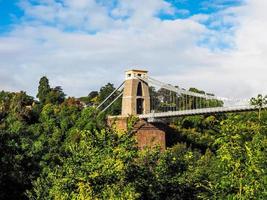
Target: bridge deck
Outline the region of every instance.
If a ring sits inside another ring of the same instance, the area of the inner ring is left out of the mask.
[[[182,116],[198,115],[207,114],[225,113],[230,112],[241,112],[257,110],[259,109],[254,106],[237,106],[233,107],[222,107],[206,108],[190,110],[176,111],[172,111],[156,113],[151,113],[139,115],[140,120],[141,119],[154,118],[166,118]],[[267,108],[267,106],[263,107],[266,108]]]

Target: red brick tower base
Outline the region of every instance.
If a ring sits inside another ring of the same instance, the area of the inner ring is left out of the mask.
[[[160,150],[165,150],[166,148],[166,136],[164,128],[164,124],[158,123],[150,123],[144,120],[139,120],[134,126],[135,137],[136,137],[138,148],[143,149],[146,147],[151,148],[149,147],[154,147],[158,146],[162,149]],[[129,118],[127,117],[117,116],[119,117],[109,117],[108,120],[108,124],[114,127],[116,130],[121,131],[127,131],[127,125]]]

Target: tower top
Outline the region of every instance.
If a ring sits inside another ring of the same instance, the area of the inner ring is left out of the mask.
[[[133,69],[125,71],[128,72],[136,72],[147,73],[149,71],[145,70],[136,69]]]
[[[137,76],[145,78],[146,76],[147,78],[147,75],[148,71],[144,70],[133,69],[125,71],[125,80],[134,79],[136,79]]]

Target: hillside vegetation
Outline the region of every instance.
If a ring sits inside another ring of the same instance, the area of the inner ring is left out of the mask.
[[[174,130],[168,137],[168,149],[161,153],[159,148],[138,151],[131,127],[127,133],[117,132],[107,127],[105,118],[107,114],[119,114],[121,105],[119,101],[105,113],[99,113],[94,107],[106,97],[114,88],[112,84],[108,84],[97,91],[93,91],[87,96],[79,99],[66,97],[61,87],[50,88],[48,78],[44,77],[40,81],[37,97],[39,101],[23,92],[0,92],[0,199],[55,199],[59,200],[76,199],[126,199],[229,199],[267,199],[267,112],[261,109],[267,100],[262,96],[252,99],[252,103],[259,107],[259,112],[188,117],[173,119],[170,126]]]

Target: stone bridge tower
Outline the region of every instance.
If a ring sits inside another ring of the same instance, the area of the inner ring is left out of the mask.
[[[129,70],[125,72],[125,79],[123,96],[122,105],[122,113],[120,113],[124,116],[133,115],[145,114],[150,112],[150,102],[149,87],[147,83],[139,79],[138,78],[138,77],[145,78],[147,77],[147,71],[141,70]]]
[[[127,126],[129,115],[137,115],[143,114],[150,113],[150,100],[149,87],[147,83],[137,77],[146,78],[148,72],[144,70],[129,70],[125,72],[125,79],[123,95],[122,104],[122,112],[120,116],[110,116],[108,120],[110,125],[115,124],[117,130],[127,131]],[[166,147],[166,143],[164,126],[159,123],[150,123],[144,120],[139,119],[137,123],[135,124],[134,129],[138,147],[141,149],[148,147],[160,146],[163,151]]]

